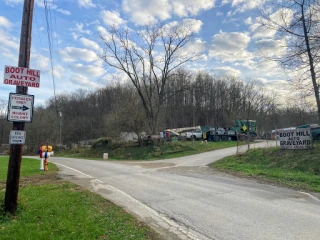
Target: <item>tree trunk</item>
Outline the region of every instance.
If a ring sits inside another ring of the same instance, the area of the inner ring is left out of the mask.
[[[309,38],[308,34],[307,29],[304,12],[304,7],[302,3],[301,7],[302,17],[303,28],[305,41],[306,43],[307,52],[310,65],[310,70],[313,87],[317,105],[318,121],[319,123],[320,121],[320,105],[319,90],[319,86],[317,83],[316,75],[314,67],[314,62],[310,47]]]

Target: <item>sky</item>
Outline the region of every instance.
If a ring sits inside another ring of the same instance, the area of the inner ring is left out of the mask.
[[[194,38],[188,47],[195,48],[202,52],[204,57],[197,61],[188,64],[188,68],[197,71],[201,70],[217,76],[225,75],[238,77],[244,80],[255,79],[267,88],[280,91],[287,88],[287,76],[276,63],[267,60],[262,56],[267,53],[280,54],[279,41],[274,40],[274,32],[258,26],[259,10],[264,6],[264,0],[107,0],[35,0],[33,23],[30,68],[41,71],[40,88],[29,87],[28,93],[35,96],[35,104],[42,104],[55,94],[73,92],[79,89],[94,90],[114,83],[121,74],[114,69],[107,66],[97,55],[102,49],[103,45],[99,37],[99,33],[104,32],[111,25],[122,27],[127,26],[134,31],[137,28],[152,23],[169,24],[173,22],[189,21],[193,23]],[[0,0],[0,76],[4,76],[4,65],[17,66],[18,60],[23,0]],[[10,92],[15,92],[15,86],[4,84],[1,80],[0,89],[0,99],[7,100]],[[47,12],[45,11],[44,2],[47,2]]]

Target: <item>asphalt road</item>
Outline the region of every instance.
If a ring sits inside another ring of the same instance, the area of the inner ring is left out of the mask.
[[[265,184],[258,183],[252,180],[243,179],[214,171],[206,165],[228,155],[236,154],[236,148],[229,148],[181,158],[148,162],[127,162],[97,161],[52,157],[50,161],[56,163],[61,170],[60,175],[64,178],[89,189],[125,208],[156,229],[167,239],[247,239],[288,239],[292,240],[297,239],[320,240],[320,200],[311,194]],[[264,142],[250,147],[266,147],[276,144],[273,142]],[[241,147],[240,151],[246,151],[245,147]]]

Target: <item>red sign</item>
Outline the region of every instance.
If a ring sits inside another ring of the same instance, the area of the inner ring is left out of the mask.
[[[29,69],[27,68],[9,66],[5,66],[4,73],[4,79],[3,83],[5,84],[21,86],[28,87],[32,87],[39,88],[40,86],[40,70]]]

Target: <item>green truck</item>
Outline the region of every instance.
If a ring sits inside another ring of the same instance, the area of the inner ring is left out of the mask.
[[[206,133],[204,137],[209,141],[226,141],[231,140],[235,141],[237,140],[241,140],[243,141],[248,139],[248,136],[250,141],[253,141],[257,134],[256,120],[236,120],[235,126],[231,127],[217,127],[205,126],[201,126],[202,133]]]

